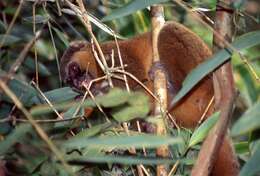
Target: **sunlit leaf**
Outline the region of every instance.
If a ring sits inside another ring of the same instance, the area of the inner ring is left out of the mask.
[[[150,106],[149,99],[147,96],[142,93],[136,92],[137,93],[133,93],[131,97],[129,97],[129,98],[126,105],[124,106],[120,106],[112,110],[112,114],[113,118],[119,122],[122,122],[131,120],[137,117],[140,118],[146,117],[148,114],[150,110]]]
[[[87,13],[87,14],[89,18],[89,20],[102,30],[108,34],[114,37],[114,36],[120,39],[124,39],[124,37],[123,37],[112,30],[110,27],[103,23],[97,18],[93,15],[88,12]],[[70,9],[64,8],[62,10],[63,13],[66,13],[70,15],[76,15],[75,12]]]
[[[234,136],[236,136],[247,133],[260,128],[260,103],[259,101],[256,103],[245,112],[234,125],[232,128],[231,133]]]
[[[72,162],[83,162],[90,163],[88,162],[95,163],[115,163],[129,165],[141,164],[146,165],[166,164],[175,164],[176,162],[176,160],[172,159],[168,159],[145,157],[138,157],[120,156],[114,156],[104,155],[102,156],[84,156],[68,157],[67,161]],[[189,163],[191,162],[187,160],[179,160],[182,164]],[[194,163],[194,160],[193,161]]]
[[[244,66],[246,65],[241,65],[236,68],[236,70],[241,74],[239,75],[243,75],[241,77],[241,81],[244,81],[241,84],[241,86],[244,86],[246,90],[245,89],[245,93],[248,93],[249,104],[251,105],[255,103],[256,102],[258,98],[257,93],[258,95],[257,91],[258,92],[257,88],[254,83],[254,79],[250,73],[250,71]]]
[[[244,142],[239,142],[234,144],[234,147],[237,154],[242,154],[250,152],[249,151],[249,142],[245,141],[246,142],[242,141]]]
[[[113,107],[121,105],[127,102],[129,98],[131,95],[131,94],[124,90],[116,88],[112,89],[111,89],[108,94],[105,94],[105,95],[101,97],[96,99],[96,102],[100,104],[105,107]]]
[[[140,135],[130,136],[122,135],[120,136],[108,136],[93,138],[89,138],[81,137],[83,138],[76,137],[72,138],[67,141],[63,142],[62,146],[66,148],[81,148],[86,147],[107,148],[131,148],[129,147],[141,148],[145,147],[146,148],[154,148],[163,145],[171,145],[183,142],[180,138],[175,137],[161,136],[144,135]]]
[[[215,113],[211,116],[196,129],[192,135],[188,146],[190,147],[195,145],[198,144],[198,143],[203,141],[203,140],[207,135],[210,130],[216,123],[219,117],[220,112],[217,112]]]
[[[107,127],[111,126],[111,123],[107,122],[107,123],[97,125],[90,128],[84,130],[80,132],[76,135],[75,134],[75,138],[86,138],[91,137],[97,134],[102,130],[106,129]]]
[[[32,23],[36,22],[34,23],[37,24],[45,23],[49,20],[49,16],[45,15],[47,16],[40,15],[38,14],[36,15],[35,16],[35,21],[33,20],[33,16],[22,18],[27,22]]]

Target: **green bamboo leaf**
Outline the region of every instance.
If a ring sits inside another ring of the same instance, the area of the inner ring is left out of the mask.
[[[78,111],[77,109],[78,109],[78,103],[77,105],[70,107],[67,111],[63,113],[63,118],[65,119],[72,118],[76,117],[83,116],[85,112],[84,110],[85,109],[81,107]],[[78,112],[76,113],[77,110]]]
[[[258,144],[257,150],[254,152],[245,165],[244,165],[239,174],[239,176],[251,176],[255,175],[260,172],[260,166],[259,168],[260,158],[260,145]]]
[[[7,136],[6,139],[0,142],[0,155],[4,154],[10,147],[21,140],[25,134],[32,130],[31,125],[29,124],[22,124],[18,126],[17,126],[12,133]]]
[[[66,101],[74,99],[75,97],[79,95],[78,93],[74,91],[69,87],[62,87],[64,88],[60,88],[49,91],[44,93],[44,94],[49,101],[53,103],[63,102]],[[44,98],[41,95],[37,95],[32,98],[32,102],[36,104],[46,103],[45,102]],[[64,96],[65,95],[67,96]]]
[[[172,101],[171,106],[175,105],[178,101],[182,99],[194,86],[208,74],[229,59],[232,54],[232,52],[227,49],[222,49],[206,61],[199,65],[188,74],[184,81],[181,89]],[[232,43],[232,46],[238,50],[238,51],[251,47],[260,43],[260,31],[254,31],[256,32],[251,32],[244,35],[240,37]]]
[[[4,119],[9,116],[12,109],[12,105],[7,103],[2,103],[0,106],[0,122],[3,118]],[[4,136],[5,135],[9,133],[13,127],[12,126],[10,123],[11,122],[6,122],[4,123],[0,123],[0,135]]]
[[[13,79],[9,81],[8,84],[9,87],[19,99],[23,104],[23,105],[27,106],[31,106],[32,105],[31,100],[36,94],[36,92],[34,88],[30,85],[25,82],[21,81],[17,79]],[[13,103],[11,99],[6,95],[4,93],[3,100]]]
[[[245,112],[234,125],[232,128],[231,132],[232,136],[236,136],[247,133],[260,128],[260,101],[259,101],[256,103]]]
[[[43,24],[47,22],[50,18],[48,15],[41,15],[37,14],[38,15],[35,15],[35,22],[33,17],[33,16],[23,18],[23,20],[29,23],[34,23],[34,21],[36,25],[37,24]]]
[[[115,36],[116,37],[120,39],[125,39],[125,38],[111,29],[110,27],[103,23],[97,18],[93,15],[91,13],[87,12],[87,14],[89,18],[89,20],[93,23],[99,28],[105,32],[113,37]],[[70,9],[64,8],[63,7],[62,12],[70,15],[76,15],[75,12]]]
[[[249,70],[247,69],[245,65],[241,65],[236,68],[236,72],[237,70],[241,76],[240,87],[238,81],[238,88],[241,87],[242,84],[246,90],[245,91],[241,91],[248,95],[248,100],[251,105],[255,103],[257,101],[258,97],[258,93],[257,86],[255,84],[254,78],[251,74]],[[240,89],[239,89],[240,91],[242,90]]]
[[[244,141],[236,143],[234,145],[235,150],[237,154],[245,154],[250,152],[249,147],[249,142],[247,141]]]
[[[9,46],[15,44],[20,41],[21,41],[21,38],[20,38],[16,36],[10,35],[0,34],[0,40],[1,42],[4,38],[3,45],[4,46]]]
[[[114,10],[108,15],[101,20],[104,21],[109,21],[114,19],[119,18],[132,14],[132,13],[145,8],[154,4],[163,3],[163,2],[167,2],[170,0],[133,0],[131,1],[123,6],[123,7],[118,8]]]
[[[53,109],[47,104],[43,104],[45,105],[39,105],[33,106],[30,110],[31,115],[33,115],[34,116],[47,114],[53,112]],[[53,107],[58,111],[62,111],[70,108],[75,106],[80,103],[74,101],[70,101],[70,102],[59,103],[57,104],[53,104]],[[90,101],[85,101],[85,102],[84,106],[81,107],[91,107],[91,104],[94,104],[89,102]]]
[[[84,130],[80,132],[76,135],[75,134],[75,138],[88,138],[93,136],[97,134],[103,130],[111,126],[112,124],[109,122],[106,123],[97,125],[90,128]]]
[[[5,31],[7,28],[6,24],[1,20],[0,21],[0,31],[2,34],[4,30]]]
[[[219,117],[220,113],[218,112],[217,112],[212,115],[196,129],[192,135],[190,140],[189,143],[188,147],[191,147],[199,143],[200,142],[204,141],[203,140],[207,135],[210,130],[216,123]]]
[[[113,107],[121,105],[127,102],[129,98],[130,96],[131,98],[131,93],[130,93],[125,90],[123,90],[118,88],[114,88],[110,90],[108,94],[105,94],[105,95],[101,97],[97,97],[96,102],[100,104],[105,107]]]
[[[117,96],[117,93],[116,92],[118,91],[118,96],[123,96],[123,98],[119,100],[123,100],[123,103],[127,100],[124,99],[125,95],[124,97],[121,92],[117,90],[112,89],[109,93],[103,96],[96,97],[96,102],[98,103],[102,102],[102,98],[104,98],[104,101],[109,101],[104,103],[107,106],[105,107],[109,107],[110,102],[111,104],[111,106],[117,105],[121,103],[122,103],[122,101],[115,101],[115,97]],[[72,108],[71,112],[75,110],[72,110],[76,108],[80,105],[81,102],[74,101],[70,101],[68,102],[58,103],[54,103],[53,106],[57,111],[63,111]],[[32,115],[36,116],[37,115],[41,115],[53,112],[53,110],[49,105],[45,104],[43,105],[37,105],[33,107],[32,107],[30,111]],[[96,105],[94,101],[90,99],[86,99],[83,103],[81,107],[95,107]],[[110,101],[112,98],[114,101]],[[118,97],[117,97],[118,99],[120,98]],[[126,95],[128,96],[127,93]]]
[[[146,117],[150,110],[150,106],[149,99],[147,96],[140,92],[134,92],[136,93],[132,93],[128,100],[126,105],[124,106],[120,106],[112,110],[112,114],[113,118],[119,122],[122,122],[131,120],[135,118],[142,118]]]
[[[139,148],[144,148],[142,147],[149,148],[154,148],[163,145],[171,145],[181,143],[182,141],[181,139],[176,137],[162,136],[155,136],[143,134],[144,135],[126,136],[128,135],[114,136],[105,136],[93,138],[84,138],[74,137],[62,143],[62,147],[67,148],[82,148],[86,147],[95,148],[105,148],[103,149],[110,148],[128,148],[133,147],[138,149]]]
[[[67,157],[67,161],[70,162],[75,162],[100,163],[116,163],[126,165],[134,165],[139,164],[148,165],[167,164],[175,164],[176,162],[176,160],[172,159],[154,158],[148,157],[138,157],[120,156],[116,156],[103,155],[99,156],[81,156]],[[189,163],[191,162],[187,160],[179,160],[182,164]]]
[[[130,93],[125,90],[124,90],[117,88],[113,88],[106,94],[101,96],[97,96],[95,99],[95,103],[93,100],[89,99],[85,100],[82,105],[81,107],[95,107],[96,105],[96,103],[105,107],[110,108],[122,105],[128,102],[130,97],[132,96],[132,93]],[[32,115],[39,115],[53,112],[53,110],[49,105],[45,104],[46,105],[39,105],[32,107],[30,111]],[[69,108],[73,107],[77,107],[80,103],[81,102],[71,101],[69,102],[59,103],[53,104],[54,108],[59,111],[68,109]],[[64,90],[62,94],[62,92],[60,92],[64,97]]]
[[[66,48],[70,47],[69,46],[69,42],[65,34],[63,33],[58,29],[52,26],[52,28],[55,32],[61,41],[62,41]]]
[[[125,39],[125,38],[111,29],[110,27],[103,23],[97,18],[93,15],[89,13],[88,14],[89,18],[92,23],[94,23],[94,24],[105,32],[112,36],[113,38],[114,36],[120,39]]]
[[[39,75],[44,76],[50,76],[51,74],[49,70],[45,65],[38,61],[38,69]],[[34,59],[30,58],[28,58],[24,61],[23,66],[24,66],[31,70],[33,72],[37,71],[36,70],[35,67],[35,63]]]

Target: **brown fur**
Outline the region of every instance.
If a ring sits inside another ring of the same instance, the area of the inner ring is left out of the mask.
[[[169,84],[168,89],[169,94],[168,98],[169,102],[180,89],[184,79],[190,71],[212,54],[211,51],[203,41],[195,34],[181,24],[174,22],[169,22],[164,25],[160,32],[158,40],[158,46],[161,63],[167,74]],[[132,39],[119,42],[123,63],[127,65],[126,71],[130,72],[141,81],[145,82],[148,88],[152,90],[152,82],[148,73],[152,65],[151,61],[152,54],[151,37],[151,33],[146,33]],[[174,107],[169,107],[169,110],[179,124],[184,127],[189,128],[194,128],[197,124],[214,93],[211,76],[205,78],[187,95]],[[226,139],[223,144],[221,149],[215,166],[212,174],[215,176],[234,176],[238,174],[237,163],[231,146],[228,139]],[[71,56],[70,59],[64,58],[61,60],[65,60],[61,66],[62,70],[66,70],[67,64],[71,61],[78,63],[83,71],[88,68],[89,72],[96,77],[102,76],[103,74],[95,61],[90,45],[85,45]],[[115,65],[120,66],[115,42],[106,42],[101,45],[102,50],[108,61],[109,65],[111,65],[110,57],[113,49],[115,53]],[[124,87],[124,83],[122,81],[114,80],[115,86]],[[135,88],[138,84],[134,81],[129,79],[131,88]]]

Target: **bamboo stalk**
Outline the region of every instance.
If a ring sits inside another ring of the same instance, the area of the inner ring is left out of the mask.
[[[153,68],[154,74],[154,94],[159,98],[159,102],[155,101],[154,111],[155,115],[161,114],[161,117],[166,117],[167,103],[167,83],[166,76],[164,72],[164,71],[159,68]],[[160,61],[158,48],[157,43],[158,45],[158,36],[161,29],[164,24],[165,20],[164,22],[163,6],[159,5],[155,5],[151,7],[152,29],[152,38],[153,60],[153,64],[159,63]],[[166,127],[163,119],[156,124],[156,134],[159,135],[165,135],[166,133]],[[162,146],[156,149],[157,156],[163,157],[167,157],[169,153],[168,148],[168,146]],[[163,165],[157,165],[157,176],[167,176],[167,166]]]

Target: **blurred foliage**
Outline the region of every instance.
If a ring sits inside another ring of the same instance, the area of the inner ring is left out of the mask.
[[[155,124],[157,119],[148,116],[149,104],[147,97],[139,92],[129,93],[123,90],[115,89],[106,94],[96,98],[98,102],[110,112],[105,114],[99,111],[94,102],[90,98],[83,102],[81,107],[77,98],[80,94],[62,83],[59,78],[59,59],[72,40],[90,40],[86,30],[79,20],[72,12],[64,1],[48,0],[28,0],[20,1],[1,0],[0,5],[0,78],[6,75],[26,45],[34,36],[37,31],[42,31],[41,36],[27,54],[24,61],[7,85],[15,94],[26,108],[29,109],[34,118],[64,155],[64,159],[69,163],[73,172],[77,175],[135,175],[136,169],[135,164],[143,163],[150,175],[155,175],[156,171],[155,165],[161,163],[175,164],[179,162],[175,175],[188,175],[199,151],[201,142],[217,120],[217,113],[198,128],[193,131],[185,129],[174,129],[169,121],[168,136],[162,137],[138,133],[135,127],[129,125],[129,133],[125,132],[120,122],[133,121],[138,117],[142,128],[147,128],[147,122]],[[41,176],[58,175],[62,176],[68,175],[61,164],[25,118],[24,114],[16,107],[10,98],[1,91],[0,102],[0,176],[4,169],[7,175],[28,175]],[[181,22],[196,33],[210,46],[212,45],[212,32],[193,18],[173,1],[167,0],[84,0],[88,12],[92,18],[94,33],[100,42],[113,39],[110,34],[106,32],[106,25],[113,29],[117,35],[123,38],[128,38],[144,32],[150,31],[150,19],[148,6],[154,3],[163,3],[165,8],[165,16],[167,20],[175,20]],[[232,60],[236,84],[239,94],[236,101],[236,105],[233,116],[232,132],[235,149],[241,164],[241,175],[256,175],[259,171],[260,154],[259,139],[260,122],[259,118],[260,112],[259,102],[260,88],[259,83],[237,53],[233,53]],[[260,3],[256,0],[240,0],[234,2],[233,7],[237,12],[234,39],[243,34],[260,30]],[[188,0],[183,2],[194,10],[199,11],[202,18],[214,20],[216,0]],[[257,75],[260,75],[260,44],[247,49],[241,48],[243,55],[247,58]],[[163,144],[170,144],[171,158],[161,159],[156,157],[155,148]],[[46,100],[31,82],[39,82],[39,88],[58,111],[63,115],[64,119],[58,119],[52,108],[47,104]],[[198,72],[205,72],[213,69],[218,65],[214,64],[205,67]],[[84,117],[85,113],[83,107],[92,107],[90,117]],[[135,156],[127,150],[134,145],[138,149]],[[16,14],[18,12],[19,2],[23,2],[20,13]],[[253,38],[252,42],[260,41],[260,38]],[[144,145],[146,149],[145,156],[142,149]],[[187,81],[187,87],[191,86],[191,82]],[[244,45],[243,41],[238,44]]]

